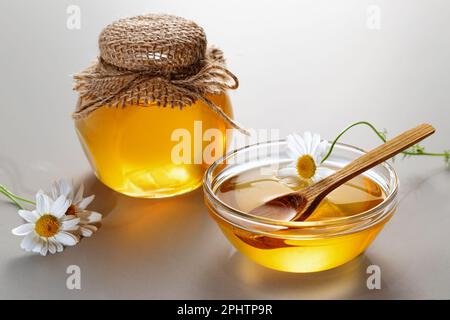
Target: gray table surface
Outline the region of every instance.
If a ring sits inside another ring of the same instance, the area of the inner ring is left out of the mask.
[[[168,12],[194,19],[205,28],[210,42],[219,46],[225,51],[230,69],[240,77],[240,89],[231,93],[236,118],[248,127],[280,129],[282,134],[309,129],[331,139],[350,122],[365,119],[388,131],[393,135],[420,122],[431,122],[438,132],[425,143],[429,151],[450,148],[449,108],[450,104],[450,3],[444,0],[350,1],[148,1],[12,0],[0,2],[0,102],[0,181],[18,193],[30,197],[40,188],[46,188],[55,178],[64,177],[85,183],[89,191],[98,195],[92,207],[105,214],[104,225],[95,236],[57,255],[42,257],[28,254],[19,248],[20,240],[9,231],[21,222],[13,205],[0,200],[0,298],[269,298],[279,299],[354,298],[450,298],[450,173],[440,159],[428,158],[397,159],[396,165],[401,181],[401,201],[399,210],[365,254],[338,269],[312,274],[290,274],[268,270],[253,263],[234,251],[206,212],[200,190],[176,198],[161,200],[141,200],[125,197],[106,188],[93,176],[77,140],[70,115],[76,100],[70,75],[84,67],[97,55],[97,36],[103,25],[119,17],[149,12]],[[367,129],[356,129],[344,141],[369,149],[378,142]],[[66,285],[66,267],[73,264],[81,267],[81,290],[67,290]],[[366,268],[373,264],[380,266],[382,273],[382,290],[368,290]],[[73,4],[81,8],[81,30],[70,30],[66,28],[67,7]],[[380,29],[367,27],[367,7],[375,4],[380,10]]]

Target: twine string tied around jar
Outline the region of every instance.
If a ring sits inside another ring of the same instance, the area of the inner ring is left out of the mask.
[[[187,107],[200,100],[226,121],[232,127],[244,133],[249,133],[206,96],[222,94],[229,89],[236,89],[239,84],[237,77],[226,68],[222,51],[217,48],[207,48],[204,30],[191,21],[171,15],[146,15],[122,19],[111,24],[102,31],[99,38],[100,56],[94,64],[74,76],[75,84],[74,89],[81,95],[73,116],[76,120],[85,117],[102,106],[117,107],[126,107],[129,103],[145,107],[156,104],[161,107]]]

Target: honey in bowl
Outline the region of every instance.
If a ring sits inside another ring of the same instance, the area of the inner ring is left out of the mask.
[[[285,142],[271,142],[244,149],[228,156],[227,160],[233,160],[245,153],[262,149],[268,153],[267,157],[251,159],[242,164],[215,164],[209,169],[205,177],[205,201],[212,216],[228,239],[238,251],[252,260],[268,268],[290,272],[314,272],[330,269],[346,263],[361,254],[371,243],[395,211],[396,201],[397,179],[392,167],[385,163],[370,170],[365,174],[357,176],[331,192],[305,221],[292,221],[292,216],[281,216],[279,212],[273,212],[273,216],[254,216],[248,212],[274,198],[290,193],[306,186],[306,182],[291,183],[277,177],[276,171],[264,165],[268,160],[273,161],[274,155],[270,153],[268,146],[276,144],[285,147]],[[331,171],[335,171],[361,154],[361,151],[345,145],[337,145],[333,156],[325,165]],[[279,158],[281,163],[283,156],[283,149]]]
[[[248,212],[271,199],[301,189],[307,182],[289,183],[285,183],[274,175],[261,176],[261,169],[252,169],[227,180],[221,184],[217,191],[217,195],[222,201],[239,210]],[[372,208],[383,202],[385,195],[381,187],[368,177],[358,176],[331,192],[305,221],[318,221],[333,218],[344,217],[359,214]],[[289,221],[289,217],[283,217],[276,214],[279,212],[274,212],[272,216],[266,218]]]

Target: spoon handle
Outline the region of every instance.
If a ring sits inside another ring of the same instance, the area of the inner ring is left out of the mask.
[[[318,182],[310,187],[304,189],[307,193],[308,198],[314,198],[318,196],[327,194],[339,186],[367,170],[377,165],[401,152],[422,140],[435,132],[435,130],[430,124],[422,124],[401,134],[361,156],[333,174]]]

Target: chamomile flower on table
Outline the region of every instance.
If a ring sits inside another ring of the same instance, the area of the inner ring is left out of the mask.
[[[327,151],[328,143],[326,140],[321,140],[320,135],[309,132],[305,132],[302,136],[296,133],[288,135],[286,139],[287,143],[287,152],[292,161],[285,167],[279,169],[277,174],[278,178],[283,179],[291,178],[305,182],[316,182],[331,174],[330,169],[323,167],[321,163],[325,156]]]
[[[0,193],[16,205],[19,209],[18,214],[27,222],[12,230],[13,235],[24,236],[20,246],[26,251],[38,253],[45,256],[48,253],[62,252],[65,246],[71,246],[75,245],[84,237],[89,237],[98,230],[97,225],[102,219],[102,215],[96,211],[87,210],[87,206],[93,201],[94,195],[83,197],[84,187],[81,185],[76,192],[72,184],[63,179],[54,183],[52,187],[52,197],[40,190],[36,195],[36,201],[29,200],[13,193],[4,186],[0,184]],[[32,205],[34,209],[25,210],[24,204],[28,205]]]
[[[94,224],[101,222],[102,216],[100,213],[86,209],[89,204],[93,201],[95,196],[91,195],[87,197],[83,197],[84,189],[83,183],[75,192],[75,188],[72,183],[68,182],[67,180],[61,179],[53,184],[52,189],[52,195],[54,199],[64,195],[71,203],[66,214],[67,215],[73,215],[80,219],[79,226],[79,231],[82,237],[89,237],[99,229]]]
[[[36,206],[35,210],[19,210],[18,214],[27,222],[11,230],[13,234],[24,237],[21,243],[21,248],[26,251],[38,253],[44,256],[48,253],[52,254],[63,251],[64,246],[71,246],[75,245],[79,242],[79,238],[75,233],[79,227],[80,218],[73,215],[65,215],[72,202],[63,195],[59,196],[55,201],[41,191],[36,194]]]

